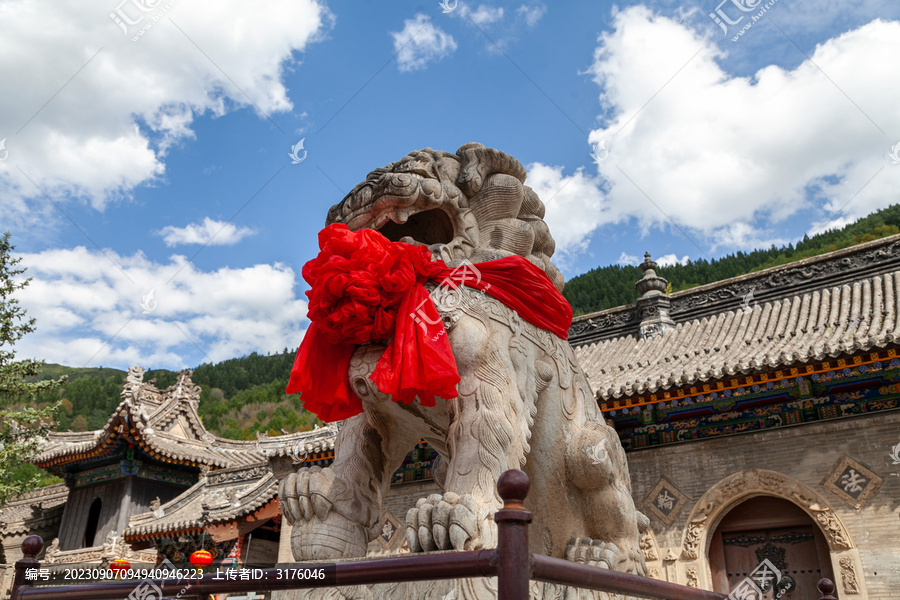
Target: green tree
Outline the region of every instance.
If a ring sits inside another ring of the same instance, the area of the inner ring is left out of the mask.
[[[72,427],[73,431],[78,432],[83,432],[88,430],[88,426],[86,418],[82,415],[78,415],[72,422]]]
[[[28,285],[31,279],[21,279],[26,269],[17,267],[21,259],[11,257],[14,247],[9,242],[10,235],[7,231],[0,238],[0,408],[0,491],[0,506],[6,503],[11,497],[39,486],[44,473],[23,467],[39,449],[45,436],[51,428],[59,402],[39,408],[34,405],[34,401],[39,392],[45,391],[58,385],[60,380],[33,381],[42,362],[31,359],[16,361],[13,347],[23,336],[34,331],[35,319],[26,317],[26,312],[12,294]]]

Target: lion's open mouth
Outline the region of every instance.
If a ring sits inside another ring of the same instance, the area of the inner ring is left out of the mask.
[[[449,244],[454,238],[454,229],[450,217],[442,210],[438,208],[412,214],[407,219],[405,223],[398,223],[393,220],[388,220],[380,227],[376,229],[390,240],[395,242],[408,238],[425,245],[440,244]]]

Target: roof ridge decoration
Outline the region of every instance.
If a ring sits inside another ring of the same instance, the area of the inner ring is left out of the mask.
[[[221,475],[214,471],[177,497],[164,504],[157,506],[151,511],[132,516],[124,533],[126,540],[154,537],[166,537],[182,532],[202,529],[215,523],[237,519],[253,513],[276,500],[277,482],[271,470],[263,463],[248,469],[228,469]]]
[[[670,307],[670,300],[666,291],[669,281],[657,275],[655,271],[658,267],[657,263],[652,260],[649,252],[645,252],[645,261],[638,266],[644,271],[643,278],[635,284],[635,289],[643,295],[636,301],[636,309],[640,317],[639,330],[640,338],[645,339],[656,335],[660,335],[675,327],[675,323],[669,315]]]
[[[162,391],[156,388],[153,381],[143,381],[145,371],[139,364],[129,369],[121,393],[122,399],[102,429],[89,432],[54,432],[49,434],[47,442],[34,460],[35,464],[58,467],[83,460],[92,460],[114,450],[116,442],[123,437],[141,448],[144,453],[159,461],[198,467],[208,466],[213,469],[234,468],[249,468],[265,462],[267,457],[274,455],[287,456],[297,447],[319,448],[321,452],[333,451],[335,439],[340,428],[339,422],[309,431],[268,438],[264,436],[256,440],[230,440],[216,436],[205,428],[197,412],[201,388],[192,381],[193,370],[187,369],[179,372],[176,383]],[[182,417],[187,424],[187,438],[180,437],[164,429],[173,421]]]
[[[201,388],[191,380],[192,370],[188,369],[179,372],[177,383],[163,390],[156,388],[153,381],[143,382],[144,370],[139,364],[129,369],[121,392],[122,402],[118,405],[105,425],[99,430],[79,434],[65,433],[50,433],[46,445],[32,462],[45,466],[52,465],[60,467],[64,464],[94,459],[114,450],[115,443],[120,437],[140,447],[144,453],[159,461],[198,467],[205,465],[218,468],[259,463],[265,460],[263,454],[251,447],[242,447],[229,451],[213,448],[217,438],[206,430],[197,413]],[[167,434],[163,428],[170,416],[174,419],[183,416],[188,424],[187,439]]]
[[[900,269],[900,234],[778,266],[674,293],[668,296],[671,304],[669,314],[676,324],[733,310],[740,310],[747,295],[752,292],[757,302],[775,301],[816,289],[836,287],[887,272]],[[569,341],[575,347],[629,335],[639,335],[638,304],[631,304],[576,317],[569,331]]]

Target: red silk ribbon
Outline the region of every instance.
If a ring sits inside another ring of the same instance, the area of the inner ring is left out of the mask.
[[[343,224],[331,224],[319,233],[320,254],[303,266],[302,275],[310,285],[308,317],[312,321],[297,352],[286,393],[301,393],[305,408],[327,422],[344,419],[362,412],[362,403],[349,386],[348,371],[353,352],[358,345],[386,340],[387,346],[370,378],[381,392],[391,395],[393,400],[410,404],[417,396],[423,406],[434,406],[436,397],[455,398],[460,377],[444,325],[424,282],[437,281],[451,293],[461,284],[483,291],[517,312],[525,320],[566,340],[573,310],[543,271],[525,259],[517,255],[452,269],[433,259],[427,247],[389,241],[377,231],[365,229],[353,233]]]

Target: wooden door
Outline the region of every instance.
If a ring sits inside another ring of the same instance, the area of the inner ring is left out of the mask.
[[[767,559],[780,573],[782,578],[789,576],[793,583],[792,589],[784,592],[781,598],[792,600],[818,600],[820,596],[815,585],[823,576],[833,579],[826,542],[819,528],[807,514],[794,504],[784,500],[768,497],[757,497],[743,503],[730,511],[718,526],[710,545],[710,560],[715,592],[731,593],[756,572],[756,583],[765,590],[762,598],[773,600],[779,590],[773,578],[759,577],[758,567]]]

